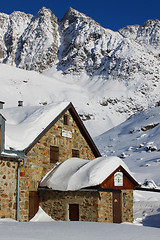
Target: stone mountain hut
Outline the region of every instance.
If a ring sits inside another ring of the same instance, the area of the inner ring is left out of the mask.
[[[118,223],[125,222],[133,222],[133,190],[139,185],[132,175],[127,167],[122,160],[117,157],[100,157],[91,161],[83,160],[85,159],[72,158],[57,166],[47,174],[41,182],[39,188],[40,204],[46,213],[56,220],[65,221],[81,221],[104,222]]]

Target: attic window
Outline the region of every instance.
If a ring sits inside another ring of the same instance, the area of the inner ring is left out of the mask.
[[[72,157],[75,157],[79,158],[80,157],[79,150],[72,149]]]
[[[69,125],[69,116],[65,114],[63,118],[64,125]]]
[[[50,146],[50,163],[57,163],[59,160],[59,147],[54,146]]]

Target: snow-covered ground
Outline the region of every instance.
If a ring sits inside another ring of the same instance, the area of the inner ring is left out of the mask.
[[[160,235],[160,229],[156,228],[145,227],[137,226],[130,224],[120,224],[102,223],[80,222],[32,222],[26,223],[8,222],[4,222],[0,221],[0,239],[5,240],[45,240],[43,239],[50,240],[63,240],[61,239],[70,240],[107,240],[111,240],[109,239],[116,240],[148,240],[152,239],[153,240],[158,240]]]
[[[28,223],[19,223],[11,219],[0,219],[0,239],[5,240],[43,240],[61,240],[63,239],[68,240],[73,239],[80,240],[84,239],[91,240],[104,240],[108,239],[117,240],[121,239],[132,240],[134,239],[139,240],[151,240],[158,240],[160,233],[160,215],[157,211],[147,216],[147,212],[142,212],[142,209],[146,208],[148,212],[152,210],[155,205],[155,202],[150,202],[150,210],[148,205],[144,205],[144,202],[139,202],[136,208],[135,213],[137,216],[137,220],[133,224],[129,223],[118,224],[106,223],[79,222],[67,222],[55,221],[52,219],[40,208],[38,212],[32,220]],[[138,194],[137,197],[142,198],[142,194]],[[143,214],[143,219],[140,218],[141,214]],[[154,201],[155,199],[155,193],[154,195]]]
[[[92,137],[94,137],[113,127],[123,121],[127,118],[128,114],[125,113],[121,114],[118,112],[114,111],[114,106],[107,107],[101,105],[101,100],[103,97],[102,95],[106,94],[109,96],[110,92],[109,87],[105,94],[104,91],[103,82],[99,83],[95,81],[91,82],[89,77],[87,77],[85,73],[80,76],[76,76],[62,75],[62,73],[57,71],[54,67],[50,70],[46,71],[42,74],[32,71],[22,70],[12,66],[12,67],[4,64],[0,64],[0,73],[1,71],[0,82],[1,87],[0,90],[0,100],[5,102],[4,108],[17,107],[18,101],[22,100],[25,106],[41,106],[47,104],[62,102],[72,102],[76,109],[80,115],[84,120],[88,119],[91,121],[85,121],[86,126],[89,127]],[[117,95],[117,88],[121,86],[116,86],[113,90],[113,94]],[[124,93],[127,94],[127,89],[124,89]],[[95,129],[95,125],[97,126]]]
[[[119,82],[105,81],[96,77],[93,80],[84,73],[78,76],[64,75],[54,67],[51,69],[46,71],[42,74],[32,71],[28,71],[9,66],[10,65],[0,64],[0,70],[1,74],[0,79],[0,100],[5,102],[4,108],[11,107],[16,107],[19,100],[24,101],[24,106],[36,106],[66,101],[73,103],[83,120],[90,120],[85,122],[85,124],[88,128],[93,138],[124,121],[132,112],[125,112],[125,108],[126,104],[123,100],[122,94],[125,98],[134,97],[135,95],[133,88],[133,92],[127,89],[123,82]],[[127,104],[132,107],[134,103],[137,104],[144,102],[146,108],[147,104],[138,94],[137,99],[132,103]],[[120,99],[122,96],[122,101],[115,103],[112,99],[113,95]],[[107,103],[107,99],[111,99],[111,103]]]

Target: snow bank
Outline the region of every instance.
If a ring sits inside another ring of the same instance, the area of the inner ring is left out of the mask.
[[[59,165],[52,169],[42,180],[40,184],[41,187],[47,187],[52,189],[55,190],[67,191],[72,190],[77,190],[88,187],[95,186],[100,184],[116,169],[120,166],[122,166],[125,170],[131,174],[127,166],[126,165],[120,158],[116,157],[100,157],[91,161],[78,158],[71,158]]]
[[[50,216],[46,214],[40,206],[39,205],[39,209],[35,216],[29,221],[32,222],[50,222],[54,221]]]
[[[16,220],[9,218],[0,218],[0,223],[7,222],[18,222]]]
[[[17,239],[26,240],[45,240],[43,239],[52,240],[63,240],[61,239],[69,240],[73,239],[80,240],[84,239],[85,240],[104,240],[108,239],[117,240],[148,240],[152,239],[153,240],[158,240],[160,235],[160,229],[156,228],[135,226],[132,224],[121,224],[103,223],[81,222],[60,222],[54,221],[56,222],[52,222],[46,223],[48,222],[40,223],[42,222],[34,223],[31,222],[27,223],[8,223],[0,224],[0,231],[1,235],[0,239],[6,239],[19,240]]]

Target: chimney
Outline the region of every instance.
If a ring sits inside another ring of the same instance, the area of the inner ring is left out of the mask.
[[[1,101],[0,102],[0,109],[3,109],[3,105],[6,103]]]
[[[23,101],[18,101],[18,107],[23,107]]]

